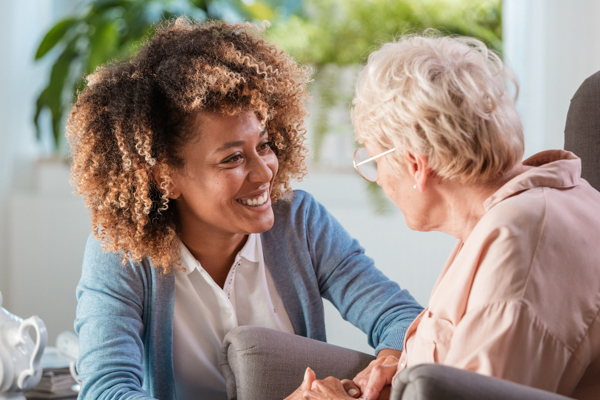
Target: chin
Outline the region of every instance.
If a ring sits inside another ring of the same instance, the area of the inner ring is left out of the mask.
[[[274,221],[270,222],[272,223],[266,224],[262,224],[259,226],[253,227],[251,233],[259,233],[257,234],[263,233],[271,229],[274,223]]]
[[[249,222],[249,228],[247,231],[250,233],[263,233],[269,230],[273,227],[274,223],[274,215],[271,209],[270,216],[267,216],[255,219]]]
[[[412,230],[417,231],[424,232],[428,230],[426,229],[425,228],[425,227],[413,220],[407,218],[405,214],[404,219],[405,217],[405,222],[408,228]]]

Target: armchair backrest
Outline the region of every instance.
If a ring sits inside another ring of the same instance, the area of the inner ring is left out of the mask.
[[[586,180],[596,189],[600,191],[600,71],[585,80],[572,98],[567,117],[565,129],[565,139],[564,148],[580,157],[582,161],[582,177]]]

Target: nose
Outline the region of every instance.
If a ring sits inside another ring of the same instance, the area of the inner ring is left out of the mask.
[[[255,155],[252,159],[249,166],[248,180],[251,182],[260,183],[264,183],[269,182],[272,180],[274,173],[274,168],[273,164],[277,162],[275,154],[270,154],[262,158],[260,155]]]

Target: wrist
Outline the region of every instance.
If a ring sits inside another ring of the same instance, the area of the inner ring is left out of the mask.
[[[402,350],[388,349],[390,348],[386,349],[383,349],[378,352],[376,358],[380,359],[379,358],[391,356],[396,358],[396,360],[400,358],[402,354]]]

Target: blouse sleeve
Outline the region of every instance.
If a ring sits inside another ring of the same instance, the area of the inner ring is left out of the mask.
[[[78,378],[82,383],[79,399],[151,399],[148,393],[142,389],[144,373],[143,362],[144,350],[142,336],[144,334],[143,311],[144,285],[142,280],[146,279],[141,268],[137,268],[129,263],[124,266],[117,254],[104,253],[99,242],[90,236],[85,251],[82,275],[77,291],[78,302],[75,327],[80,339],[80,356],[77,366],[79,374]]]

